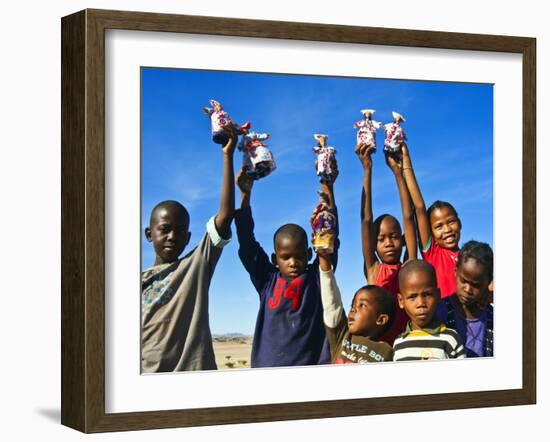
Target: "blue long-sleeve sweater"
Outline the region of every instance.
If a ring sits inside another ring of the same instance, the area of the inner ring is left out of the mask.
[[[268,256],[254,237],[254,224],[250,207],[236,211],[235,220],[239,245],[239,256],[252,281],[260,297],[260,303],[252,348],[251,367],[264,367],[311,365],[330,363],[330,355],[323,320],[323,311],[320,293],[318,259],[307,267],[306,272],[290,283],[280,273],[270,261]],[[332,257],[335,264],[337,260],[337,251]]]

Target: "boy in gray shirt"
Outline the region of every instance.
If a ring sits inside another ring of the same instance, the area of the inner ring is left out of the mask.
[[[230,226],[234,213],[234,183],[233,156],[237,137],[231,132],[228,142],[222,147],[223,163],[223,172],[220,207],[218,213],[208,221],[205,234],[197,247],[183,257],[178,258],[190,241],[189,215],[185,207],[176,201],[164,201],[156,205],[151,214],[150,225],[145,230],[146,239],[153,244],[156,256],[154,266],[142,272],[142,322],[141,347],[142,373],[195,370],[212,370],[216,367],[209,322],[208,295],[211,278],[223,248],[229,241],[231,236]]]

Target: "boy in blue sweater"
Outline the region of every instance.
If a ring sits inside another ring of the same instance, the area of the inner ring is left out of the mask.
[[[303,228],[295,224],[284,224],[274,234],[274,253],[269,257],[254,237],[254,223],[250,206],[251,193],[253,182],[242,170],[237,179],[237,184],[241,192],[241,209],[235,212],[235,221],[239,245],[239,256],[260,298],[260,303],[254,336],[251,359],[251,367],[266,367],[312,365],[330,363],[330,355],[323,320],[323,309],[320,295],[319,266],[317,258],[311,265],[312,250],[308,246],[308,235]],[[329,196],[329,207],[336,211],[332,184],[322,183],[322,191]],[[337,250],[331,257],[336,264]]]

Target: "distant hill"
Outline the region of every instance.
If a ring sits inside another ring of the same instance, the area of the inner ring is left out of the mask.
[[[215,338],[225,338],[229,339],[240,338],[250,338],[253,336],[244,334],[243,333],[233,332],[234,333],[214,334],[212,335],[214,339]]]

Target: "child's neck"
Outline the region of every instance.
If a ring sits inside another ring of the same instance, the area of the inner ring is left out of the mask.
[[[436,321],[433,317],[432,318],[427,325],[423,327],[411,321],[410,323],[411,325],[411,330],[416,331],[424,330],[433,328],[434,324]]]
[[[158,256],[157,255],[154,263],[153,266],[157,266],[161,265],[170,264],[176,261],[177,260],[169,261],[165,260]]]
[[[366,333],[355,334],[352,336],[357,336],[363,338],[369,339],[375,341],[377,341],[377,335],[374,334],[370,332],[366,332]]]
[[[484,306],[482,306],[479,302],[471,305],[467,305],[463,304],[457,298],[453,301],[458,304],[458,307],[463,314],[466,319],[476,319],[480,317],[484,310]]]

